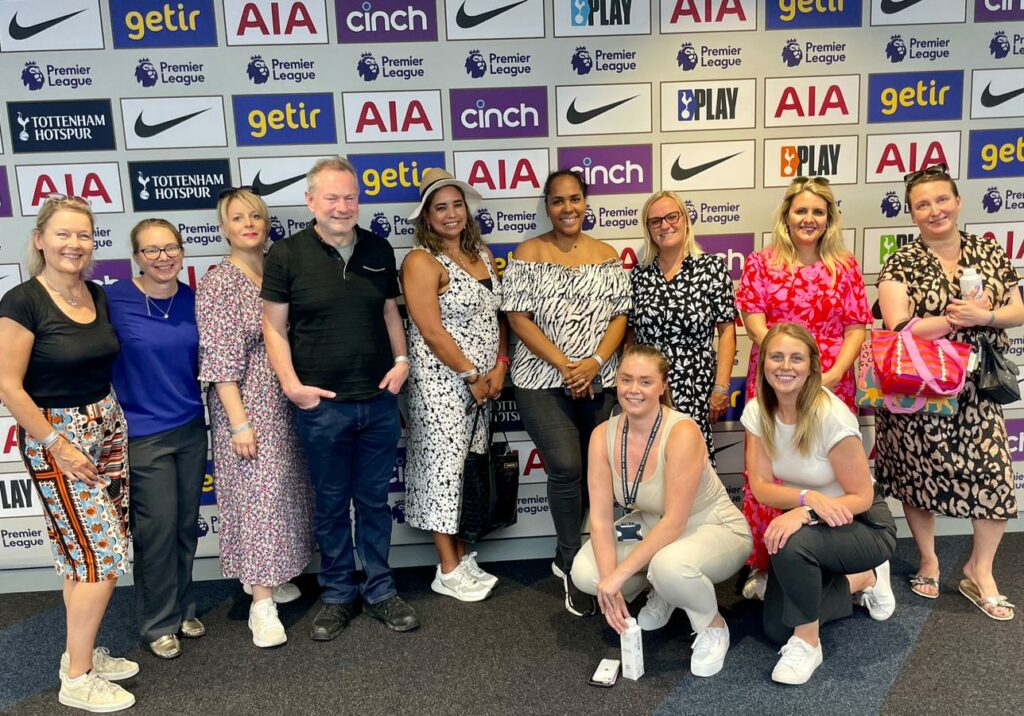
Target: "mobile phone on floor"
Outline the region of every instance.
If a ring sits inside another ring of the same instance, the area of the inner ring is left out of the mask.
[[[608,688],[614,686],[618,678],[620,667],[620,661],[613,659],[602,659],[589,682],[593,686]]]

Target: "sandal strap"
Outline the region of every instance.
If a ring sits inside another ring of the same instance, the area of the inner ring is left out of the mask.
[[[915,575],[909,579],[911,585],[920,586],[930,586],[937,587],[939,586],[939,582],[938,578],[926,577]]]
[[[1009,608],[1011,609],[1016,608],[1016,605],[1010,603],[1005,595],[995,595],[997,596],[988,597],[983,599],[984,604],[993,608],[998,607]]]

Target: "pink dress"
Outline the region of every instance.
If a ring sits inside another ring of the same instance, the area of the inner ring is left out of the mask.
[[[747,313],[763,313],[769,329],[778,323],[790,322],[802,325],[811,332],[819,346],[823,372],[830,369],[840,353],[846,328],[853,325],[866,326],[873,320],[866,297],[864,281],[856,259],[851,255],[838,265],[834,280],[821,260],[811,266],[797,266],[791,271],[782,266],[771,266],[771,247],[748,256],[736,295],[737,309]],[[781,511],[758,504],[745,481],[743,507],[754,536],[754,550],[748,563],[760,570],[767,569],[769,561],[763,539],[764,530]],[[856,413],[855,397],[856,393],[855,377],[852,369],[846,372],[833,392]],[[746,401],[756,398],[756,380],[759,349],[755,344],[751,350],[747,374]]]

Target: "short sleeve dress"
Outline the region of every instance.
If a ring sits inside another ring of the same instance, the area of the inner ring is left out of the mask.
[[[979,519],[1005,519],[1017,516],[1012,460],[1001,405],[978,394],[974,375],[969,374],[963,392],[958,396],[959,408],[954,415],[946,417],[922,413],[899,415],[881,411],[876,412],[876,479],[885,495],[928,511],[946,516]],[[942,315],[951,297],[960,298],[959,274],[950,282],[936,257],[919,238],[890,256],[877,281],[894,281],[906,286],[914,315],[921,318]],[[992,294],[994,308],[1007,305],[1020,277],[997,242],[962,233],[961,266],[973,266],[984,278],[984,289]],[[974,344],[978,335],[986,335],[1000,352],[1009,349],[1009,338],[1003,329],[976,327],[957,329],[950,339]]]
[[[633,306],[629,323],[635,329],[636,343],[655,346],[668,358],[670,366],[669,381],[671,393],[676,410],[693,418],[702,432],[710,455],[714,462],[714,444],[709,417],[709,399],[717,371],[715,337],[717,324],[735,321],[737,314],[734,302],[733,284],[724,261],[714,253],[686,257],[675,277],[668,281],[655,261],[647,267],[635,267],[630,274]]]

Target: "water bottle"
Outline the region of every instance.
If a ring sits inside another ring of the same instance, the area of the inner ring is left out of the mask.
[[[984,285],[984,280],[974,267],[967,266],[963,270],[959,281],[962,299],[967,299],[972,297],[972,293],[976,292],[979,296]]]
[[[644,665],[641,629],[634,618],[626,618],[627,628],[620,638],[622,670],[623,677],[633,680],[639,679],[644,673]]]

